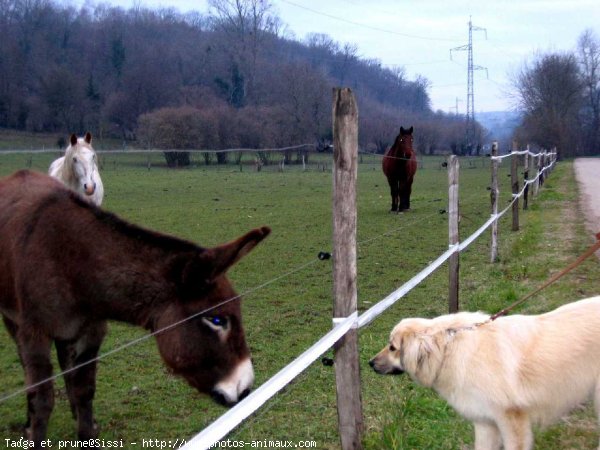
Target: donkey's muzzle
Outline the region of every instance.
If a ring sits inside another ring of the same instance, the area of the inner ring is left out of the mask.
[[[232,406],[247,396],[250,392],[254,379],[254,374],[250,357],[242,361],[236,366],[228,377],[216,384],[211,393],[212,398],[218,403],[227,406]]]
[[[211,397],[215,402],[219,404],[227,407],[231,407],[241,401],[245,398],[252,392],[249,388],[241,392],[237,400],[233,400],[222,392],[216,389],[211,392]]]

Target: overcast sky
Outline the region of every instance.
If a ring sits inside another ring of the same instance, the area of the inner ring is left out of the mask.
[[[468,44],[468,23],[471,15],[473,26],[486,30],[473,30],[474,65],[488,69],[474,71],[475,112],[511,110],[514,102],[510,97],[512,75],[537,52],[562,51],[575,50],[579,35],[587,28],[592,29],[600,40],[600,0],[427,0],[411,1],[389,0],[271,0],[275,11],[287,27],[286,31],[302,41],[310,32],[325,33],[342,44],[351,43],[357,46],[359,56],[378,59],[384,66],[403,66],[410,80],[421,74],[431,82],[429,92],[433,108],[451,112],[458,103],[458,112],[464,114],[466,110],[467,90],[467,51],[453,51],[450,60],[450,49]],[[208,12],[207,0],[135,0],[135,4],[151,8],[160,7],[173,7],[183,12],[194,10],[204,13]],[[134,5],[134,0],[107,0],[112,4],[128,8]],[[77,5],[89,0],[74,0]]]

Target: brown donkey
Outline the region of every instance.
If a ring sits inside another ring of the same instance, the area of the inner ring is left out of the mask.
[[[28,390],[28,436],[38,448],[45,436],[54,401],[52,382],[36,384],[52,375],[50,354],[53,341],[63,371],[95,358],[106,331],[106,320],[117,320],[141,326],[153,332],[168,328],[156,334],[159,351],[167,366],[199,391],[213,394],[216,400],[226,404],[234,404],[249,392],[254,377],[241,320],[240,301],[225,275],[227,269],[252,249],[269,234],[270,228],[256,229],[229,243],[213,248],[203,248],[189,242],[140,228],[90,204],[50,177],[29,171],[21,171],[0,181],[0,310],[7,328],[15,341],[25,373]],[[95,389],[96,363],[92,362],[66,374],[65,381],[71,409],[78,422],[78,436],[82,441],[96,437],[92,406]]]

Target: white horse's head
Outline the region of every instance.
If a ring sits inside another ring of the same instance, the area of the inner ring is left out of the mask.
[[[97,165],[97,159],[96,154],[91,145],[92,136],[89,132],[82,138],[78,138],[75,134],[71,135],[70,144],[65,153],[65,165],[71,167],[73,178],[78,183],[77,190],[89,196],[95,193],[97,187],[96,178],[96,174],[98,170]]]

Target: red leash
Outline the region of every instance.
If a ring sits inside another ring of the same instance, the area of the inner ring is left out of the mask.
[[[535,290],[516,302],[496,313],[489,318],[485,323],[493,321],[499,317],[506,314],[516,307],[523,303],[546,287],[553,283],[578,266],[585,260],[600,249],[600,233],[596,233],[597,242],[590,247],[571,264],[561,271],[553,276],[547,281]]]

